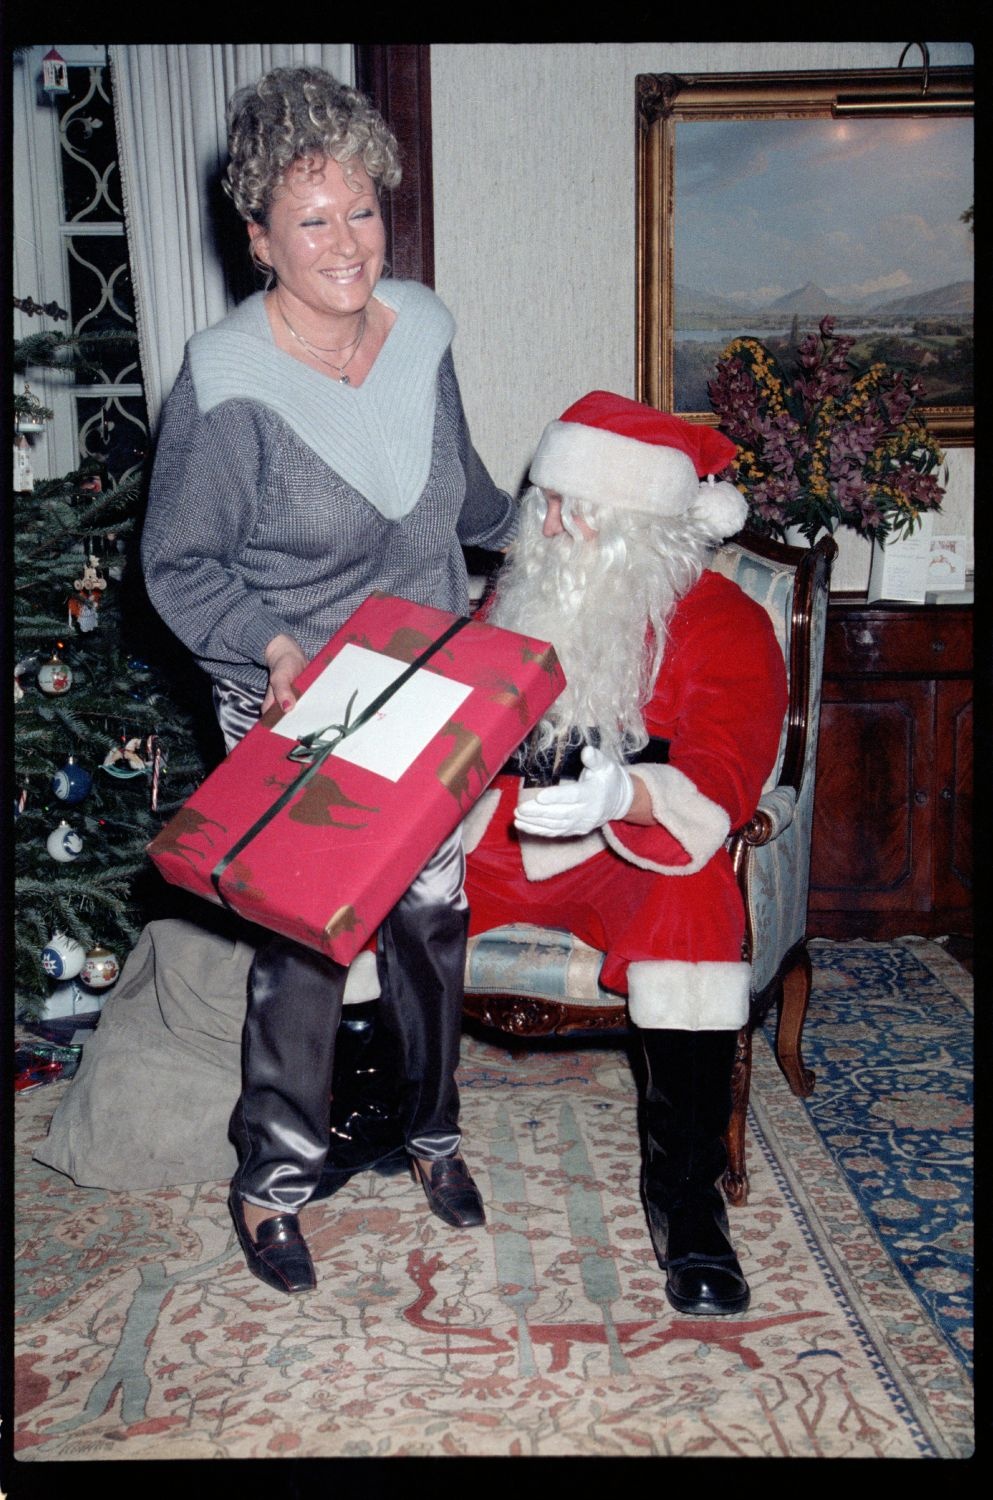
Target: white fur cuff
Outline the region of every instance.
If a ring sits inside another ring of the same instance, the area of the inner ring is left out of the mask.
[[[596,829],[586,835],[563,838],[546,838],[519,831],[518,835],[524,872],[530,881],[541,881],[563,873],[585,862],[607,847],[602,830]]]
[[[642,763],[630,769],[642,780],[648,791],[655,820],[677,839],[691,857],[689,863],[676,865],[660,864],[634,855],[610,825],[605,825],[604,834],[610,847],[629,862],[644,868],[671,875],[691,875],[703,868],[724,843],[730,831],[730,817],[724,809],[701,793],[685,774],[673,766]]]
[[[728,962],[691,962],[670,960],[632,963],[628,967],[629,1017],[634,1024],[644,1028],[700,1031],[713,1030],[739,1030],[749,1017],[750,964]]]
[[[499,804],[501,795],[500,789],[496,787],[489,787],[468,812],[461,825],[461,832],[463,847],[466,854],[471,853],[479,844]]]

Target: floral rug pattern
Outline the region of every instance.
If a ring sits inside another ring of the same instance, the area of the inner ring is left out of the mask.
[[[639,1204],[634,1087],[625,1052],[615,1045],[519,1053],[467,1036],[460,1079],[467,1155],[489,1207],[486,1227],[457,1233],[430,1216],[410,1179],[367,1174],[312,1210],[307,1230],[320,1274],[316,1293],[291,1300],[270,1291],[248,1273],[232,1236],[222,1183],[129,1194],[86,1189],[30,1159],[65,1082],[17,1099],[15,1467],[52,1460],[495,1456],[962,1457],[973,1451],[972,1386],[925,1283],[912,1285],[892,1257],[893,1238],[875,1227],[905,1222],[865,1208],[827,1142],[781,1078],[767,1043],[757,1037],[748,1143],[752,1194],[731,1222],[754,1297],[746,1314],[715,1320],[680,1317],[667,1304]],[[816,1014],[861,970],[819,951],[807,1058],[817,1067]]]
[[[973,1093],[972,992],[961,969],[936,945],[908,939],[901,944],[862,943],[842,947],[814,940],[810,949],[816,972],[816,1003],[805,1031],[804,1059],[818,1077],[814,1092],[805,1102],[809,1115],[888,1252],[929,1317],[940,1328],[966,1369],[973,1369]]]

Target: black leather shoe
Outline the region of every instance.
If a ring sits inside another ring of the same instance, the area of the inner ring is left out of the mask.
[[[422,1184],[433,1214],[455,1228],[477,1227],[485,1223],[485,1214],[481,1195],[463,1160],[455,1156],[423,1161],[424,1172],[416,1159],[411,1164],[414,1178]]]
[[[750,1291],[736,1257],[733,1253],[720,1261],[689,1255],[676,1262],[670,1260],[666,1268],[667,1278],[665,1290],[668,1301],[678,1311],[692,1315],[723,1316],[744,1312],[749,1305]]]
[[[253,1239],[244,1217],[242,1200],[233,1191],[229,1196],[228,1205],[248,1267],[256,1276],[272,1288],[287,1294],[293,1294],[314,1289],[316,1285],[315,1271],[306,1242],[300,1230],[298,1216],[290,1213],[276,1215],[261,1222]]]
[[[666,1274],[666,1297],[676,1310],[689,1315],[724,1316],[745,1312],[750,1302],[750,1290],[728,1235],[728,1221],[719,1192],[714,1188],[664,1213],[651,1201],[648,1205],[649,1228],[657,1260]]]

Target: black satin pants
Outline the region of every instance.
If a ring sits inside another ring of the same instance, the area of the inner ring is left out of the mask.
[[[427,1159],[452,1155],[460,1149],[459,1097],[454,1074],[459,1064],[469,912],[464,899],[462,905],[419,902],[407,896],[390,914],[380,929],[377,954],[381,989],[377,1022],[391,1038],[399,1074],[400,1108],[409,1154]]]
[[[310,1197],[319,1178],[327,1152],[335,1035],[340,1019],[347,968],[282,936],[267,936],[256,950],[248,978],[248,1004],[242,1032],[242,1091],[231,1118],[230,1134],[240,1159],[231,1187],[249,1202],[280,1212],[297,1213]]]
[[[298,1213],[317,1186],[329,1145],[329,1115],[335,1044],[348,969],[288,939],[270,935],[259,945],[249,974],[247,1011],[242,1034],[242,1090],[229,1127],[240,1161],[232,1186],[246,1200],[278,1212]],[[455,1072],[459,1063],[468,909],[462,886],[465,865],[459,829],[442,845],[381,925],[376,956],[381,986],[380,1023],[391,1037],[399,1071],[405,1143],[411,1154],[426,1158],[449,1156],[460,1150],[459,1103]]]

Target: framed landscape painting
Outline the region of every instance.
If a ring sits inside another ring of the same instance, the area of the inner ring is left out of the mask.
[[[707,383],[726,344],[743,334],[758,338],[788,365],[801,338],[831,315],[836,333],[855,336],[851,359],[867,366],[877,359],[919,375],[925,385],[924,416],[945,445],[973,442],[974,192],[971,69],[933,69],[918,99],[913,72],[894,69],[856,72],[637,76],[637,395],[663,410],[712,422]]]

